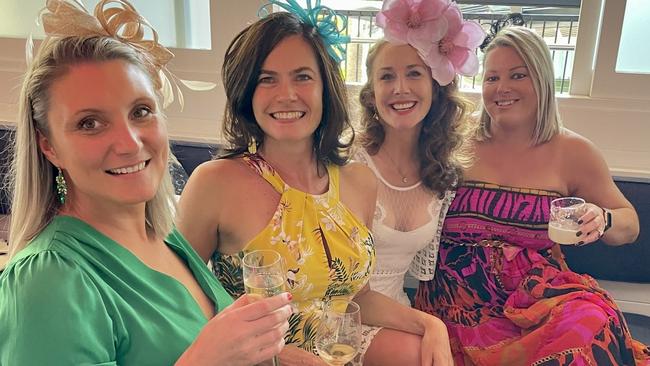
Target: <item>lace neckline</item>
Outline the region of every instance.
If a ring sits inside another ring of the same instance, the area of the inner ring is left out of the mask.
[[[382,175],[379,171],[374,162],[372,158],[365,150],[366,149],[361,148],[360,151],[364,160],[366,160],[368,167],[374,172],[377,177],[382,183],[388,187],[393,190],[400,191],[409,191],[414,189],[418,187],[422,184],[421,180],[409,186],[403,187],[396,186],[388,182]]]

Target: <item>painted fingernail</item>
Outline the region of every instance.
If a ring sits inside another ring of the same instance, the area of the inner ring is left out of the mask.
[[[580,221],[579,219],[577,223],[580,225],[583,223],[583,220],[580,219]]]
[[[291,293],[289,292],[287,292],[287,299],[288,301],[292,301],[293,297]]]
[[[577,238],[578,237],[582,235],[582,231],[578,231],[576,234]]]
[[[584,241],[580,241],[579,240],[578,245],[583,245],[584,243]]]

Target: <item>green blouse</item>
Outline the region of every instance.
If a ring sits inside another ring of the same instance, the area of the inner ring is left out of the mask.
[[[15,256],[0,277],[0,365],[172,365],[193,341],[208,320],[188,290],[174,278],[150,268],[125,248],[78,219],[66,216],[58,216],[24,249]],[[204,292],[214,303],[217,311],[224,309],[232,300],[204,263],[183,237],[175,229],[166,240],[166,244],[185,262]]]

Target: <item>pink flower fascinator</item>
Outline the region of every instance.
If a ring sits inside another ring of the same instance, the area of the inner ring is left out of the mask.
[[[396,44],[408,44],[415,48],[425,64],[431,68],[432,77],[441,85],[445,86],[452,82],[456,74],[468,76],[476,75],[479,65],[475,50],[483,41],[486,35],[480,25],[474,22],[463,20],[461,12],[456,3],[448,0],[385,0],[381,10],[377,15],[377,23],[384,31],[384,40]]]

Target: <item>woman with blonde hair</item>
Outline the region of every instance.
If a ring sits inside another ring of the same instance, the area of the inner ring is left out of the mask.
[[[534,365],[549,364],[572,365],[650,365],[650,349],[632,339],[622,314],[612,299],[591,277],[574,273],[567,267],[558,245],[550,240],[547,232],[551,200],[568,196],[582,197],[587,202],[580,220],[576,239],[581,246],[600,239],[611,245],[619,245],[635,241],[639,231],[638,218],[634,209],[614,184],[602,155],[590,141],[562,126],[557,108],[552,59],[544,40],[532,29],[520,26],[508,26],[497,32],[485,48],[481,117],[481,125],[473,144],[475,163],[464,171],[464,183],[459,187],[445,219],[436,274],[432,281],[420,283],[415,306],[440,317],[447,323],[455,360],[457,365]]]
[[[163,109],[166,63],[174,56],[156,41],[145,40],[141,32],[148,24],[127,1],[102,0],[92,16],[73,2],[49,0],[41,18],[47,37],[29,66],[23,85],[12,169],[12,217],[10,237],[12,259],[0,277],[0,325],[6,335],[0,339],[0,364],[13,365],[129,364],[186,365],[252,365],[278,354],[284,345],[282,335],[288,327],[290,294],[285,294],[254,303],[245,296],[234,302],[172,224],[173,193],[168,169],[169,147]]]

